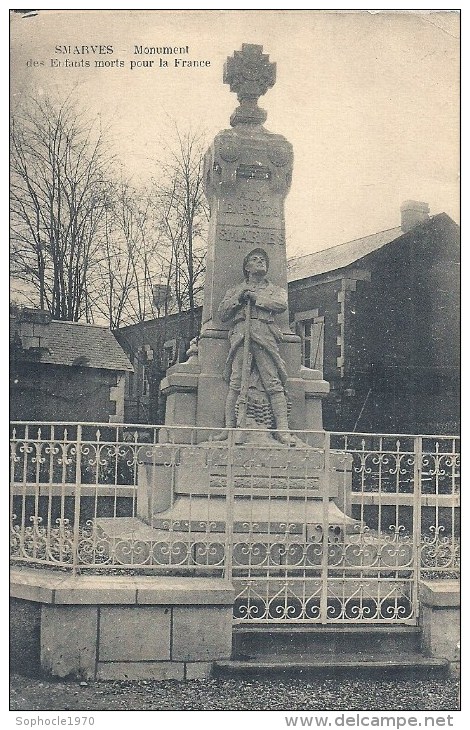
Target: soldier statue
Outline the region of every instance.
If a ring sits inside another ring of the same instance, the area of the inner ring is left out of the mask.
[[[285,311],[288,305],[287,292],[269,281],[266,276],[269,266],[269,257],[263,248],[255,248],[245,256],[243,263],[244,282],[228,290],[217,311],[222,322],[230,322],[229,338],[230,348],[224,371],[224,379],[230,384],[225,406],[225,427],[230,428],[245,426],[246,420],[247,394],[250,378],[256,368],[261,385],[268,397],[276,427],[280,431],[275,435],[281,443],[291,446],[295,446],[297,440],[289,432],[287,399],[285,389],[287,378],[286,366],[279,353],[279,344],[282,340],[282,333],[275,321],[275,316]],[[238,419],[236,411],[238,405]]]

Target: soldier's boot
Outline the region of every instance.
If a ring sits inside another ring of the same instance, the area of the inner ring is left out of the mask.
[[[270,401],[278,432],[275,434],[277,439],[282,443],[289,446],[296,446],[296,439],[290,434],[288,422],[287,399],[284,393],[275,393],[270,396]]]
[[[227,395],[225,406],[225,428],[227,429],[236,427],[236,412],[235,410],[237,401],[239,396],[239,392],[231,388],[230,388]],[[222,441],[228,439],[228,430],[223,430],[213,437],[213,441]]]

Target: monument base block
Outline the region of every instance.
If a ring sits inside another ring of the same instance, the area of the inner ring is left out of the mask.
[[[214,500],[218,496],[226,511],[230,509],[229,500],[250,503],[256,521],[260,520],[258,508],[267,509],[265,521],[274,510],[284,509],[282,520],[306,523],[324,521],[324,517],[309,518],[315,502],[318,506],[325,499],[336,505],[338,513],[334,515],[335,522],[342,525],[357,524],[348,514],[350,510],[351,472],[352,459],[348,455],[330,452],[328,472],[325,466],[325,454],[321,447],[300,442],[298,447],[290,448],[277,442],[270,433],[247,429],[226,433],[230,440],[190,444],[180,442],[191,436],[191,429],[167,429],[174,442],[140,447],[139,455],[137,516],[152,525],[154,517],[164,512],[167,519],[171,519],[171,513],[181,497],[189,497],[192,506],[205,500],[211,519],[213,510],[218,510],[216,520],[221,516]],[[320,432],[308,435],[313,441],[324,442],[324,434]],[[233,439],[238,435],[246,436],[246,443],[233,446]],[[250,435],[256,443],[250,443]],[[261,435],[265,439],[259,443]],[[178,514],[177,521],[183,516]]]

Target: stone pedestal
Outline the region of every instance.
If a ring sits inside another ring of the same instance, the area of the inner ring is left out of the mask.
[[[177,443],[145,446],[139,451],[138,500],[137,516],[144,524],[120,522],[118,532],[110,520],[99,520],[97,524],[101,535],[111,545],[136,543],[140,551],[144,542],[150,555],[153,545],[167,541],[188,546],[201,540],[219,546],[220,554],[217,564],[224,564],[224,545],[231,533],[234,542],[246,544],[261,543],[269,550],[272,544],[291,540],[311,543],[320,540],[324,529],[331,531],[331,540],[348,540],[348,535],[358,533],[361,524],[350,516],[351,471],[352,459],[344,454],[329,453],[329,470],[325,466],[324,449],[306,445],[294,449],[284,446],[233,445],[233,432],[229,445],[222,443],[193,444]]]
[[[224,407],[228,386],[221,374],[228,351],[228,342],[226,338],[217,343],[223,353],[221,369],[217,372],[208,370],[202,372],[199,358],[192,357],[188,362],[177,364],[168,370],[166,376],[161,385],[162,392],[166,395],[166,408],[165,425],[173,427],[179,425],[221,429],[224,425]],[[329,393],[329,384],[323,380],[321,372],[300,366],[295,376],[288,379],[286,388],[288,399],[291,404],[289,424],[292,430],[322,431],[322,399]],[[210,337],[201,336],[199,350],[211,349],[213,344]],[[181,432],[178,437],[182,443],[189,443],[191,439],[190,432]],[[209,432],[204,430],[198,434],[198,440],[203,441],[209,439]]]

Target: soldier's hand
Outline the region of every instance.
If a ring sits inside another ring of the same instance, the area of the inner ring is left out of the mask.
[[[239,297],[239,301],[242,303],[246,303],[250,300],[253,304],[256,302],[256,296],[255,292],[254,292],[248,288],[244,288],[242,292],[240,293]]]

